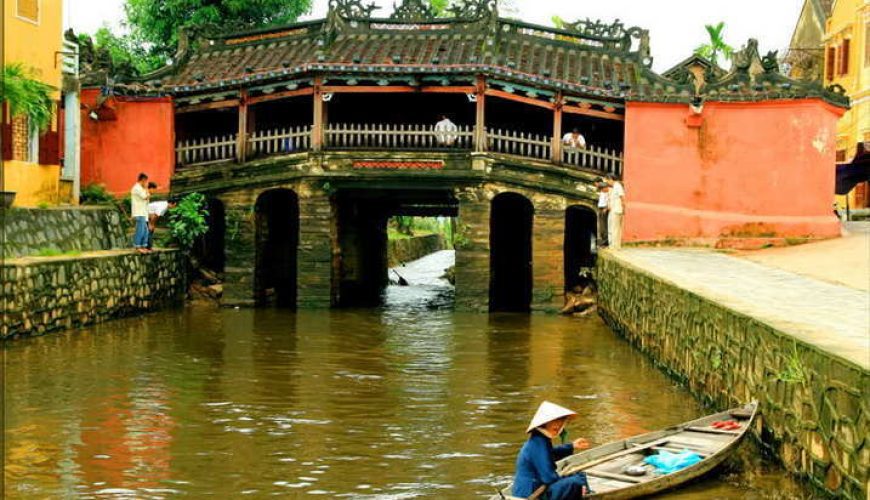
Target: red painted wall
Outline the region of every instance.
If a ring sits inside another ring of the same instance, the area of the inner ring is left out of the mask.
[[[82,92],[81,141],[81,183],[83,187],[93,183],[103,184],[109,192],[118,195],[128,194],[139,172],[144,172],[159,185],[158,192],[168,192],[170,179],[174,172],[174,113],[171,98],[111,97],[98,112],[100,119],[95,121],[87,115],[95,108],[99,90],[85,88]]]
[[[839,225],[832,212],[834,185],[835,140],[836,122],[842,111],[819,100],[802,100],[756,103],[706,103],[694,127],[689,124],[690,108],[687,104],[628,103],[626,111],[624,184],[626,189],[624,241],[681,240],[720,240],[730,237],[831,237],[839,235]]]

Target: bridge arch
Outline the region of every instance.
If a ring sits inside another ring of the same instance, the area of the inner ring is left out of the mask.
[[[266,190],[258,196],[255,206],[256,257],[255,262],[255,281],[254,288],[255,300],[259,305],[273,303],[280,307],[295,307],[297,296],[297,260],[299,237],[299,198],[294,191],[284,188]]]
[[[597,248],[597,214],[592,208],[582,205],[569,205],[565,211],[564,245],[563,249],[564,263],[564,278],[565,290],[569,291],[582,283],[580,273],[583,268],[594,267]]]
[[[490,270],[489,309],[493,312],[525,312],[530,310],[532,298],[532,237],[534,214],[534,208],[530,200],[523,195],[513,192],[504,192],[494,197],[491,202],[490,223]]]
[[[208,230],[196,243],[193,249],[194,256],[198,259],[201,266],[211,271],[223,273],[225,269],[225,246],[226,224],[226,214],[224,203],[216,197],[209,197],[206,201],[206,206],[208,213],[206,219]]]

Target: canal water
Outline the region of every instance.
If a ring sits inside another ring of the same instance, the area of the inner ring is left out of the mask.
[[[571,425],[571,434],[600,444],[690,419],[709,412],[595,318],[575,319],[555,316],[463,314],[450,311],[451,290],[438,276],[453,257],[448,251],[398,269],[413,286],[389,288],[383,309],[291,312],[276,310],[228,310],[202,304],[80,330],[11,342],[5,346],[5,498],[161,498],[179,495],[222,498],[317,495],[376,499],[482,497],[509,481],[528,419],[543,398],[574,408],[581,416]],[[805,498],[809,494],[748,443],[720,474],[667,495],[671,498]]]

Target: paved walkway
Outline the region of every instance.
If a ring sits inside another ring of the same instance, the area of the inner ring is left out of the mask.
[[[766,249],[748,252],[740,252],[734,255],[768,266],[782,269],[802,275],[861,290],[870,291],[870,222],[846,223],[844,237],[788,247]]]
[[[865,291],[827,282],[711,251],[678,249],[638,249],[622,249],[613,254],[618,258],[678,285],[766,323],[801,340],[853,362],[866,369],[870,369],[870,294]]]

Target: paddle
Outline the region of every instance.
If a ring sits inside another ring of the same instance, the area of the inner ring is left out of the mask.
[[[392,269],[392,273],[393,271],[399,279],[398,284],[398,286],[402,286],[404,287],[409,286],[409,282],[404,278],[394,269]]]

